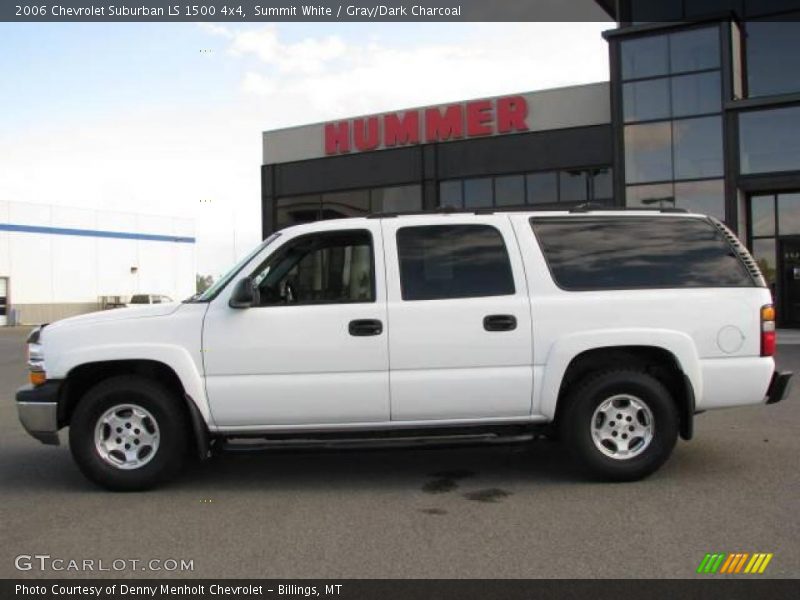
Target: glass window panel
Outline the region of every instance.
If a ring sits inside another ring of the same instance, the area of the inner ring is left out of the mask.
[[[663,122],[637,125],[629,125],[625,127],[624,135],[625,139],[625,159],[626,177],[628,183],[640,183],[654,181],[671,180],[673,176],[671,147],[672,143],[671,122]]]
[[[276,229],[280,229],[286,227],[298,224],[316,221],[320,218],[321,198],[317,195],[303,196],[278,198],[276,202]]]
[[[778,218],[779,235],[800,235],[800,194],[796,193],[790,194],[779,194],[777,198]]]
[[[357,302],[371,302],[375,300],[373,255],[371,234],[364,230],[354,230],[322,233],[304,236],[290,242],[267,259],[254,278],[258,286],[261,305],[296,305]]]
[[[721,87],[720,72],[714,72],[673,77],[671,80],[673,116],[678,117],[717,112],[721,112]]]
[[[800,170],[800,106],[785,108],[741,113],[739,117],[740,157],[741,173],[746,174],[795,170]]]
[[[775,202],[773,194],[765,196],[753,196],[751,199],[751,218],[752,236],[774,236],[776,232],[775,225]]]
[[[692,212],[709,215],[723,221],[725,220],[724,181],[720,180],[712,180],[675,183],[675,198],[677,207],[686,209]]]
[[[749,96],[755,97],[796,92],[800,91],[800,23],[796,19],[784,21],[751,21],[746,23],[746,51],[748,86]]]
[[[715,68],[720,67],[720,55],[719,32],[718,27],[694,29],[674,33],[670,35],[670,67],[672,73],[677,73]]]
[[[527,175],[527,204],[546,204],[558,202],[558,185],[556,172],[543,172],[541,173],[534,173]]]
[[[498,206],[517,206],[525,204],[525,182],[522,175],[499,177],[495,179],[495,204]]]
[[[626,206],[634,208],[675,208],[675,202],[674,191],[672,183],[666,184],[628,186],[626,190]]]
[[[463,208],[462,183],[459,179],[452,181],[447,181],[440,183],[439,207],[459,208]]]
[[[594,179],[593,186],[593,196],[590,200],[598,200],[613,199],[613,183],[612,168],[592,169]]]
[[[370,213],[370,203],[369,190],[364,189],[344,192],[331,193],[322,195],[322,208],[321,219],[329,219],[363,216]]]
[[[704,117],[706,118],[689,119],[674,121],[673,126],[675,173],[675,180],[719,176],[723,175],[723,159],[722,124],[721,117]]]
[[[667,216],[651,217],[630,216],[616,217],[532,218],[531,222],[554,278],[561,287],[571,290],[753,286],[752,279],[721,233],[705,219]]]
[[[559,173],[560,183],[560,202],[588,202],[588,178],[586,170],[566,170]]]
[[[475,208],[490,207],[493,205],[492,192],[492,178],[481,178],[479,179],[470,179],[464,180],[464,208]]]
[[[776,246],[774,238],[753,239],[752,248],[752,253],[768,285],[774,290],[776,271]]]
[[[627,83],[623,84],[623,104],[624,120],[628,122],[669,118],[670,112],[669,78],[651,80]]]
[[[422,210],[422,202],[421,187],[418,185],[409,185],[393,187],[379,188],[371,190],[372,212],[394,213],[418,211]]]
[[[669,66],[668,43],[666,34],[657,36],[647,37],[622,41],[620,45],[621,49],[622,75],[623,79],[643,78],[668,74]]]
[[[401,283],[401,292],[403,301],[514,295],[515,289],[509,258],[502,236],[498,230],[488,225],[444,225],[434,226],[402,227],[397,231],[397,241]]]

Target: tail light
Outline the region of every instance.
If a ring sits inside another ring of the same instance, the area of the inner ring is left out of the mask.
[[[776,335],[775,312],[774,306],[770,304],[762,307],[760,316],[761,326],[761,356],[773,356],[775,352],[776,342]]]

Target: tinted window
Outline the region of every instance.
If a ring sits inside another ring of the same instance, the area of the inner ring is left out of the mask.
[[[396,186],[394,187],[378,188],[371,190],[371,208],[372,212],[382,212],[386,213],[419,211],[422,207],[421,187],[418,185]]]
[[[266,261],[256,272],[254,279],[259,289],[261,305],[294,305],[357,302],[370,302],[375,300],[374,279],[374,267],[371,235],[367,231],[357,230],[308,235],[289,242]]]
[[[480,179],[468,179],[464,181],[464,208],[470,208],[491,207],[493,202],[492,183],[492,178],[482,178]]]
[[[588,199],[588,190],[587,175],[586,171],[580,170],[569,170],[565,171],[561,171],[559,176],[560,182],[560,202],[586,202]]]
[[[754,286],[738,257],[733,256],[730,246],[715,227],[705,220],[667,217],[587,217],[565,219],[551,218],[531,219],[532,224],[556,283],[563,288],[572,290],[703,287]]]
[[[621,44],[622,74],[623,79],[631,79],[649,77],[668,74],[669,68],[668,39],[666,35],[657,36],[623,41]]]
[[[495,204],[498,206],[516,206],[525,204],[525,182],[523,176],[519,175],[511,176],[499,177],[495,179]]]
[[[676,73],[715,68],[720,67],[719,33],[717,27],[711,28],[695,29],[678,32],[670,35],[670,64],[672,73]]]
[[[723,172],[722,125],[721,117],[707,117],[674,121],[673,128],[674,152],[674,173],[675,179],[688,179],[721,176]]]
[[[440,194],[439,203],[441,207],[461,208],[463,204],[462,191],[462,183],[459,179],[455,181],[447,181],[440,183]]]
[[[290,226],[315,221],[320,218],[321,201],[321,197],[317,195],[303,196],[279,198],[276,203],[276,228],[279,229]]]
[[[130,300],[129,304],[150,304],[149,295],[133,295]]]
[[[544,172],[542,173],[535,173],[527,175],[527,200],[528,204],[541,204],[554,203],[558,201],[558,187],[557,174],[554,172]]]
[[[353,191],[325,194],[322,196],[321,219],[329,219],[364,216],[370,213],[370,199],[368,190],[353,190]]]
[[[790,93],[800,91],[800,23],[795,15],[795,20],[746,22],[746,44],[748,91],[750,97]]]
[[[672,93],[672,115],[678,117],[696,115],[707,113],[716,113],[721,111],[721,91],[720,72],[714,72],[679,76],[671,79]]]
[[[633,183],[671,180],[673,176],[672,161],[672,126],[670,122],[626,126],[624,131],[625,143],[625,165],[627,181]]]
[[[800,107],[794,107],[741,113],[739,117],[740,137],[740,155],[741,171],[745,174],[780,171],[800,170]]]
[[[692,212],[709,215],[714,217],[721,221],[725,220],[724,183],[722,179],[700,181],[680,182],[675,182],[675,198],[677,207],[687,209]]]
[[[669,118],[670,114],[669,78],[660,79],[650,80],[627,83],[623,85],[623,95],[624,117],[626,122]]]
[[[501,234],[493,227],[485,225],[443,225],[434,226],[405,227],[398,230],[397,238],[402,294],[403,300],[423,300],[510,295],[516,293],[508,255]]]

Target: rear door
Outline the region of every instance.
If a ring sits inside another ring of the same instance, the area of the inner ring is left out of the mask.
[[[385,244],[388,297],[391,415],[392,421],[458,420],[521,417],[530,415],[532,386],[532,341],[529,298],[522,265],[511,225],[507,217],[488,215],[479,217],[452,215],[415,217],[410,219],[385,219],[382,223]]]

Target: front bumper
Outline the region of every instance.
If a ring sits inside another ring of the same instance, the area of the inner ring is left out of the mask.
[[[773,375],[766,396],[766,404],[774,404],[779,402],[785,398],[789,391],[791,386],[791,380],[793,373],[789,371],[781,372],[773,372]]]
[[[45,444],[59,445],[58,432],[58,397],[61,381],[50,381],[38,386],[27,385],[19,389],[16,394],[16,398],[19,420],[27,432],[32,436]]]

